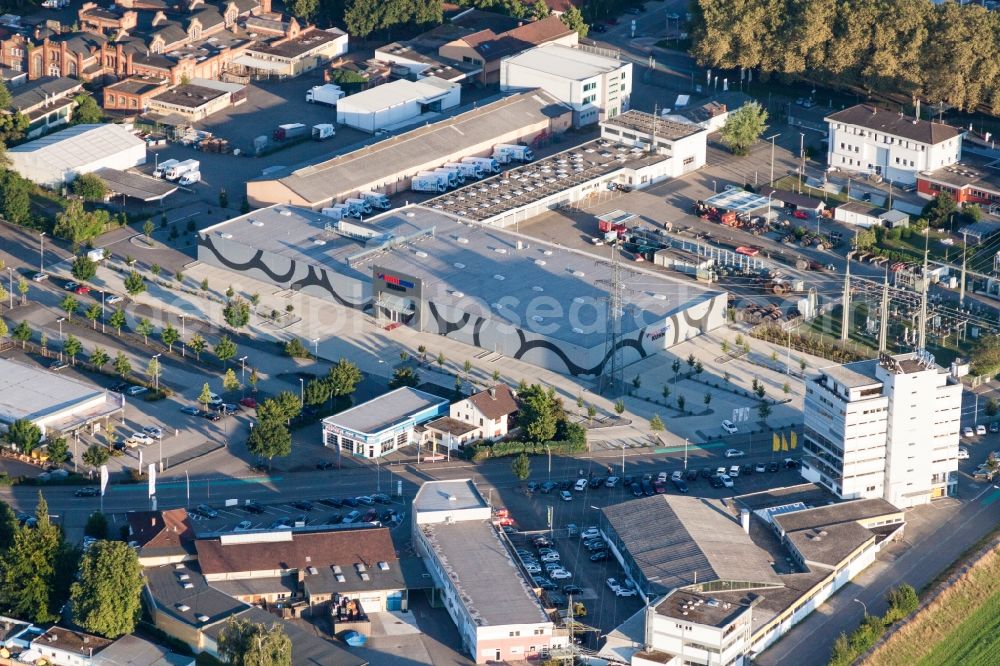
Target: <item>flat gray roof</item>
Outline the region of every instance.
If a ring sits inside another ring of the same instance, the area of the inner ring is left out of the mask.
[[[839,365],[834,365],[820,368],[820,372],[827,375],[839,383],[849,388],[858,388],[882,383],[875,374],[875,370],[878,365],[878,360],[871,359]]]
[[[324,229],[333,219],[303,208],[277,205],[207,228],[200,233],[219,236],[293,260],[325,267],[367,283],[371,280],[373,264],[423,280],[425,298],[479,313],[502,322],[517,322],[523,328],[590,349],[605,342],[606,281],[611,278],[610,248],[602,249],[602,256],[569,249],[499,229],[459,220],[442,212],[415,205],[368,219],[366,225],[399,238],[417,234],[416,240],[384,250]],[[720,294],[688,281],[676,280],[625,264],[622,273],[626,289],[626,308],[621,331],[627,335]],[[365,259],[348,262],[349,257],[374,249]]]
[[[855,550],[870,540],[875,538],[875,533],[855,522],[846,522],[815,528],[810,528],[787,533],[786,535],[789,541],[805,560],[829,567],[836,567]]]
[[[105,167],[93,172],[104,181],[112,192],[145,201],[160,200],[176,191],[178,186],[166,180],[154,179],[137,173],[127,172]]]
[[[535,594],[517,567],[512,556],[500,539],[495,529],[488,520],[460,521],[451,524],[443,523],[419,526],[428,536],[442,565],[462,597],[467,597],[465,604],[471,615],[481,618],[483,625],[490,626],[513,624],[543,623],[548,621]]]
[[[444,157],[488,143],[494,138],[570,112],[569,108],[542,91],[531,91],[511,96],[429,125],[317,164],[300,168],[278,180],[307,201],[318,204],[385,179],[387,174],[413,172],[435,159],[435,155]],[[273,180],[273,177],[260,177],[255,180]]]
[[[0,422],[9,423],[19,419],[39,419],[106,396],[107,392],[101,388],[89,385],[71,378],[24,364],[0,358]]]
[[[602,139],[598,139],[471,184],[425,202],[424,206],[454,214],[464,219],[482,221],[525,206],[544,198],[625,168],[637,169],[670,159],[666,156]]]
[[[603,121],[601,125],[650,134],[655,133],[656,137],[667,140],[677,140],[708,130],[693,123],[682,122],[661,118],[648,113],[636,110],[630,110],[625,113]]]
[[[540,71],[550,75],[576,80],[583,80],[613,71],[628,64],[618,59],[605,56],[557,43],[547,43],[504,59],[519,66]]]
[[[710,626],[721,627],[733,621],[741,614],[749,610],[749,606],[745,605],[719,601],[710,593],[701,594],[682,590],[673,590],[654,607],[657,614],[682,620]]]
[[[836,503],[809,509],[774,516],[774,521],[783,529],[787,531],[793,531],[816,527],[822,527],[840,523],[852,522],[879,517],[901,514],[902,510],[882,498],[862,499]]]
[[[335,415],[327,417],[323,420],[324,424],[332,424],[354,431],[371,435],[381,432],[410,418],[420,412],[436,406],[449,404],[449,400],[409,387],[401,387]]]
[[[488,505],[470,478],[444,481],[432,481],[423,483],[417,493],[413,501],[413,512],[421,512],[457,510],[483,508]]]
[[[668,495],[659,495],[603,508],[602,513],[648,581],[669,589],[716,581],[748,582],[779,586],[782,582],[771,565],[768,553],[758,546],[719,502],[700,498]]]

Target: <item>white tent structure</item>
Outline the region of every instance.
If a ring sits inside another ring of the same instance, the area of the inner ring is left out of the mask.
[[[132,132],[129,126],[114,124],[81,124],[8,149],[7,153],[13,169],[26,178],[40,185],[55,188],[71,182],[79,175],[96,171],[102,168],[110,168],[123,171],[146,162],[146,143]]]

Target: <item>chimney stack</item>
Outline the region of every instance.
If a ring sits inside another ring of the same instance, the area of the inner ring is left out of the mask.
[[[491,386],[488,390],[490,398],[495,400],[496,398],[496,388],[495,386]]]
[[[740,516],[741,521],[741,525],[745,533],[749,535],[750,525],[750,512],[746,509],[742,509]]]

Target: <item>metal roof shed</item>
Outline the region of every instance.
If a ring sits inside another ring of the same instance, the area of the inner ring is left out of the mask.
[[[146,143],[124,125],[110,124],[83,124],[60,131],[8,149],[7,153],[13,169],[29,180],[41,185],[54,188],[73,181],[78,175],[94,172],[104,167],[123,170],[146,163]]]

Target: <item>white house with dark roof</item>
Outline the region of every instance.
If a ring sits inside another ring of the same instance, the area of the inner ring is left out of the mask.
[[[519,409],[514,392],[506,384],[498,384],[452,404],[448,414],[426,424],[425,428],[424,441],[432,441],[435,450],[440,444],[450,451],[466,444],[480,440],[495,440],[505,436],[510,428],[509,417]]]
[[[917,174],[923,171],[932,171],[961,161],[963,131],[947,124],[914,118],[866,104],[861,104],[830,114],[825,119],[828,125],[828,169],[864,174],[876,174],[894,183],[915,184]]]

